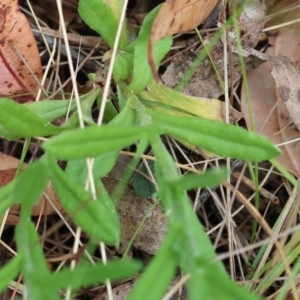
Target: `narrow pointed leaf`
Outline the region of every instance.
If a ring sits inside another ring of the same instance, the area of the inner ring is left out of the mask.
[[[129,84],[129,89],[136,94],[140,93],[150,82],[153,77],[150,66],[148,62],[148,47],[150,35],[151,30],[154,19],[157,14],[160,7],[158,6],[149,13],[144,20],[137,39],[135,43],[134,55],[133,64],[133,79],[130,85]],[[154,46],[154,55],[155,63],[158,65],[171,48],[172,42],[172,37],[167,37],[157,42]]]
[[[228,174],[228,172],[226,168],[222,168],[222,169],[213,170],[209,170],[202,174],[189,174],[182,176],[179,180],[171,181],[169,183],[170,185],[175,187],[179,187],[185,190],[188,190],[201,187],[205,188],[210,187],[214,187],[218,185],[227,178]]]
[[[239,127],[224,123],[199,117],[181,117],[168,115],[163,113],[154,111],[150,109],[146,111],[152,116],[154,124],[164,133],[166,133],[185,142],[194,147],[194,149],[201,148],[208,150],[218,155],[240,159],[256,161],[261,161],[270,159],[280,154],[282,152],[266,138],[253,132],[249,132]]]
[[[50,273],[47,266],[39,240],[38,236],[35,230],[32,222],[26,221],[24,217],[21,217],[21,222],[17,225],[15,238],[18,250],[24,257],[22,270],[25,284],[27,289],[27,295],[28,299],[34,300],[38,300],[42,299],[47,300],[59,300],[58,290],[48,286],[48,281],[44,279],[49,277]]]
[[[22,254],[18,254],[18,255],[9,261],[8,263],[1,267],[0,276],[0,295],[6,289],[9,284],[10,281],[18,275],[21,271],[22,266],[23,264],[23,260],[24,258]]]
[[[31,207],[36,204],[36,203],[43,191],[45,187],[48,180],[48,176],[47,165],[41,161],[33,162],[29,167],[22,171],[20,175],[16,179],[14,194],[14,202],[22,204],[23,209],[25,207],[30,211]]]
[[[136,275],[139,270],[141,269],[142,265],[139,261],[122,261],[110,261],[105,265],[99,263],[95,265],[81,265],[77,266],[75,270],[65,269],[62,270],[56,274],[54,274],[53,279],[50,284],[54,287],[61,288],[63,289],[69,287],[76,289],[82,287],[87,287],[93,285],[104,284],[107,279],[114,281],[127,278],[130,276]]]
[[[108,244],[118,246],[120,235],[120,223],[113,203],[102,184],[100,187],[99,199],[93,201],[91,194],[83,189],[80,185],[73,183],[67,176],[57,165],[55,161],[49,158],[49,163],[51,170],[50,175],[53,185],[62,204],[65,209],[72,218],[76,224],[80,227],[95,240],[104,242]]]
[[[115,15],[113,11],[105,1],[101,0],[80,0],[79,3],[78,9],[80,16],[88,26],[102,36],[106,43],[112,48],[114,43],[119,21],[119,18]],[[124,26],[120,39],[119,48],[123,49],[127,44],[127,34]]]
[[[63,129],[59,127],[53,125],[47,120],[43,119],[35,114],[26,107],[13,101],[14,100],[3,98],[0,102],[0,135],[1,135],[8,139],[15,139],[23,137],[48,136],[61,132]]]
[[[15,181],[13,181],[11,182],[0,189],[0,215],[1,215],[14,203],[14,199]]]
[[[119,150],[138,141],[146,130],[146,128],[140,127],[103,125],[99,127],[94,126],[82,129],[69,130],[54,137],[43,144],[43,148],[60,159],[73,159],[87,157],[93,157],[115,150]]]
[[[176,234],[178,234],[178,226],[173,228],[171,232],[169,232],[165,239],[161,248],[155,257],[146,269],[145,272],[135,286],[128,299],[129,300],[140,300],[143,294],[143,300],[161,299],[164,294],[174,275],[179,258],[172,250]],[[158,280],[156,279],[161,278]]]

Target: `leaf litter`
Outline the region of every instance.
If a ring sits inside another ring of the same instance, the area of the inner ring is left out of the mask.
[[[287,110],[283,111],[284,107],[286,109],[285,105],[280,98],[286,98],[287,102],[291,99],[291,95],[296,95],[293,89],[289,92],[284,88],[276,92],[276,89],[271,88],[272,83],[276,87],[274,80],[267,81],[266,76],[271,73],[270,66],[266,70],[260,70],[261,73],[260,78],[266,80],[260,80],[264,82],[259,89],[259,82],[254,80],[252,90],[256,90],[258,94],[266,94],[270,93],[270,98],[276,99],[281,101],[277,106],[278,113],[277,124],[275,119],[277,115],[272,115],[272,120],[270,121],[275,129],[269,132],[263,133],[277,143],[281,141],[273,140],[273,136],[276,132],[278,137],[283,136],[283,141],[291,140],[291,136],[286,136],[287,132],[298,133],[295,129],[293,122],[294,121]],[[124,205],[120,211],[121,221],[123,224],[122,217],[129,219],[124,222],[129,222],[124,231],[125,235],[122,244],[127,245],[128,242],[140,221],[148,210],[153,205],[152,201],[145,200],[138,198],[129,187],[124,194],[124,201],[120,200],[120,206]],[[152,224],[146,223],[147,231],[141,231],[139,235],[134,242],[133,246],[140,250],[150,253],[155,253],[159,247],[161,240],[166,229],[166,224],[165,217],[158,206],[157,209],[146,221],[152,222]],[[203,98],[209,98],[209,99],[222,97],[223,92],[216,80],[209,60],[206,60],[198,70],[196,76],[193,77],[194,83],[195,84],[193,88],[187,86],[184,91],[187,94]],[[198,49],[195,53],[179,56],[171,62],[171,67],[167,67],[167,72],[163,76],[163,80],[172,88],[178,83],[179,79],[177,76],[176,72],[183,74],[188,67],[188,62],[186,65],[185,61],[192,61],[197,53]],[[250,27],[246,27],[245,24],[241,31],[244,35],[244,43],[248,46],[255,47],[259,39],[262,28],[262,23],[252,23]],[[185,31],[196,26],[195,23],[186,23],[190,24],[181,28],[178,26],[174,28],[169,28],[170,23],[162,26],[165,31],[159,33],[157,26],[154,30],[154,35],[151,41],[154,41],[164,36],[181,31]],[[37,91],[37,86],[30,88],[33,81],[29,83],[27,82],[20,86],[16,85],[16,89],[13,91],[9,91],[9,95],[23,93],[32,93],[29,97],[25,98],[21,97],[17,99],[22,102],[34,99]],[[204,1],[195,1],[202,10],[203,14],[201,13],[197,22],[199,24],[209,15],[217,1],[211,1],[207,7],[203,6]],[[231,74],[231,78],[233,84],[237,84],[240,78],[240,70],[237,55],[233,59]],[[7,184],[12,178],[16,167],[15,162],[10,156],[14,163],[9,162],[1,172],[7,171],[7,173],[3,173],[3,178]],[[255,121],[257,129],[259,128],[268,115],[272,104],[268,104],[265,110],[257,108],[257,114],[261,117],[259,121]],[[186,1],[177,1],[173,8],[175,11],[175,15],[180,22],[182,20],[180,9],[191,9],[187,4],[186,6]],[[280,75],[281,71],[285,72],[288,78],[295,69],[293,64],[288,63],[281,68],[277,67],[273,69]],[[222,66],[224,57],[220,56],[219,61],[216,61],[217,69],[223,79],[224,69]],[[257,67],[257,62],[254,62],[252,56],[247,63],[246,61],[247,66],[252,69]],[[298,164],[297,160],[287,169],[294,174],[296,168],[297,169]],[[11,76],[13,81],[19,81],[17,74],[13,69],[8,76]],[[216,50],[213,56],[218,58],[220,48],[216,45]],[[159,233],[159,227],[156,231],[155,227],[157,222],[161,222],[160,225],[163,229]],[[167,78],[168,70],[173,69],[173,73],[168,80]],[[244,19],[239,19],[240,25],[243,26],[241,22],[249,22],[246,16]],[[285,32],[281,32],[277,37],[279,40],[285,36]],[[250,73],[254,70],[248,70],[250,85],[253,77]],[[151,229],[153,235],[158,237],[157,241],[153,242],[151,234]],[[14,53],[14,60],[20,63],[20,58]],[[288,82],[284,82],[283,86],[293,85],[292,81]],[[39,80],[41,79],[41,69],[37,69],[40,71],[37,71]],[[276,51],[285,51],[284,48],[280,49],[279,45],[276,41],[278,49]],[[152,218],[156,213],[161,220],[157,221],[156,217]],[[7,47],[1,48],[2,53],[6,52]],[[19,50],[26,58],[26,51]],[[243,112],[247,115],[247,108],[243,108]],[[282,46],[287,42],[285,41],[279,43]],[[145,242],[145,237],[149,236],[149,240]],[[270,85],[270,89],[265,92],[265,89]],[[266,64],[262,64],[257,68],[259,69]],[[283,156],[282,162],[288,159]],[[296,158],[296,150],[292,157]],[[176,14],[178,6],[179,4],[179,13]],[[146,206],[140,206],[143,201]],[[242,96],[242,108],[244,101]],[[280,116],[282,116],[282,120],[280,124]],[[267,129],[267,123],[263,126]],[[172,2],[171,1],[167,1],[168,5]],[[263,88],[265,93],[260,92]],[[2,94],[6,96],[7,91]],[[289,57],[292,62],[293,62],[293,58]],[[174,11],[170,13],[172,17]],[[37,52],[37,58],[39,57],[39,53]],[[131,203],[131,199],[134,199],[133,203]],[[132,209],[129,209],[130,205],[132,205]],[[71,26],[73,15],[70,22]],[[115,185],[115,179],[112,180]],[[16,215],[18,214],[18,210],[16,210]],[[294,38],[296,46],[296,38]],[[255,99],[254,95],[251,99]],[[194,159],[192,155],[190,159]],[[120,250],[124,252],[124,248]],[[64,11],[67,11],[66,6]],[[156,21],[160,24],[161,21]],[[194,2],[191,4],[196,5]],[[170,31],[174,29],[174,32]],[[29,77],[28,71],[26,71]],[[242,88],[242,94],[244,93]],[[33,65],[31,68],[34,69]],[[280,82],[281,78],[278,79]]]
[[[300,124],[299,121],[300,112],[299,103],[300,88],[299,83],[300,76],[299,69],[299,43],[300,41],[298,37],[299,23],[279,28],[275,38],[273,31],[270,37],[270,42],[271,46],[266,55],[258,53],[252,53],[269,62],[269,64],[265,63],[263,68],[259,68],[255,70],[248,80],[250,85],[250,92],[253,107],[257,107],[254,119],[256,119],[255,124],[258,130],[262,124],[258,122],[259,117],[262,120],[268,118],[263,124],[265,129],[262,133],[269,137],[274,143],[282,144],[283,150],[283,154],[278,158],[288,171],[298,176],[299,174],[299,144],[296,140],[300,138],[299,131]],[[300,10],[296,9],[289,12],[280,18],[280,22],[295,20],[299,14]],[[249,121],[248,108],[245,102],[246,97],[245,90],[242,94],[242,107],[249,128]],[[256,76],[262,77],[262,73],[266,84],[265,86],[260,84],[260,89],[258,89],[258,83],[254,84],[257,80]],[[259,108],[264,105],[268,103],[269,111],[265,112]],[[273,109],[272,116],[268,113]],[[252,71],[247,71],[249,75]],[[266,92],[265,88],[269,91]]]

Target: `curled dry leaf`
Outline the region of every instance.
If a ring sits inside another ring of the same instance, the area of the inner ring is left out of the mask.
[[[16,95],[21,95],[15,98],[19,102],[25,102],[36,99],[35,98],[39,87],[38,84],[25,64],[21,59],[20,54],[25,59],[29,67],[35,75],[37,80],[41,81],[42,75],[42,68],[38,51],[35,40],[26,17],[21,12],[18,5],[18,1],[14,0],[6,0],[1,1],[0,16],[0,96],[4,97],[6,96],[10,97]]]
[[[176,33],[187,31],[193,29],[203,22],[210,14],[218,2],[218,0],[209,0],[211,1],[203,0],[167,0],[161,8],[156,17],[153,24],[150,37],[148,52],[148,58],[153,74],[156,74],[155,65],[153,55],[153,44],[160,39],[167,36],[172,35]]]

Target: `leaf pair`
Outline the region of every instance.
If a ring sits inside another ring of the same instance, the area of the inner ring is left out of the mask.
[[[273,145],[269,140],[257,134],[245,130],[239,127],[197,117],[180,117],[164,114],[164,113],[147,110],[152,120],[153,124],[146,126],[129,126],[123,127],[111,125],[107,125],[99,127],[91,127],[84,129],[77,129],[62,133],[43,144],[44,149],[61,159],[92,157],[114,150],[119,149],[119,150],[136,142],[144,135],[153,135],[168,134],[188,143],[195,148],[203,148],[219,155],[229,157],[247,160],[260,161],[272,158],[280,153],[280,150]]]

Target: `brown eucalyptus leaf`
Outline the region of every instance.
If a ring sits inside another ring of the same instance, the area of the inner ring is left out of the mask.
[[[242,54],[246,57],[254,55],[263,60],[271,62],[272,68],[271,73],[276,83],[277,90],[278,96],[285,104],[291,116],[292,120],[296,125],[299,131],[300,125],[300,108],[299,104],[300,98],[300,73],[297,67],[288,57],[280,56],[275,56],[260,52],[254,49],[248,47],[248,48],[243,49]],[[237,49],[233,47],[233,51],[237,53]]]
[[[275,144],[281,144],[285,141],[287,141],[281,134],[288,135],[290,140],[296,138],[295,135],[300,134],[294,130],[293,126],[286,126],[282,133],[281,130],[284,120],[286,124],[286,112],[288,116],[287,110],[283,102],[277,104],[276,93],[276,85],[271,73],[272,67],[269,62],[265,62],[257,68],[252,70],[247,70],[247,78],[250,94],[252,112],[255,131],[267,137]],[[297,168],[299,160],[297,150],[294,146],[296,144],[288,144],[284,146],[281,146],[282,154],[276,158],[290,173],[297,175]],[[243,83],[241,93],[241,109],[244,114],[245,121],[248,129],[251,129],[251,124],[246,96],[245,88]],[[282,111],[279,116],[277,110]],[[285,108],[285,113],[281,110]],[[292,134],[294,138],[290,138]]]
[[[152,44],[162,38],[177,33],[193,29],[203,22],[210,14],[218,2],[218,0],[209,0],[211,1],[203,0],[167,0],[161,8],[154,21],[151,32],[150,41]]]
[[[187,31],[193,29],[203,22],[211,13],[218,2],[218,0],[209,0],[211,1],[203,0],[167,0],[163,5],[157,15],[153,23],[149,42],[148,53],[148,58],[153,74],[156,74],[154,61],[153,54],[153,47],[154,43],[164,37],[172,35],[176,33]]]
[[[26,18],[20,10],[18,5],[18,1],[5,0],[1,1],[0,16],[0,97],[19,95],[19,96],[14,98],[19,102],[26,102],[34,99],[39,88],[38,84],[21,58],[20,55],[24,58],[32,71],[36,76],[37,80],[41,81],[42,75],[42,68],[38,49],[33,35],[28,22]]]

